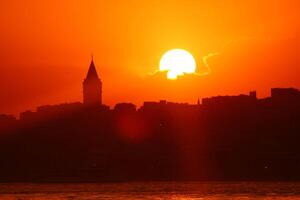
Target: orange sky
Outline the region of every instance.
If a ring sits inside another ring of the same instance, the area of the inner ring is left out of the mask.
[[[0,2],[0,113],[11,113],[16,114],[27,109],[33,109],[39,105],[81,101],[81,84],[89,65],[91,52],[93,52],[98,71],[104,83],[103,101],[111,106],[118,102],[132,102],[140,106],[143,101],[165,99],[172,101],[196,102],[197,98],[215,95],[245,93],[251,90],[257,90],[259,96],[269,95],[270,87],[300,87],[300,0],[251,0],[247,1],[221,0],[129,0],[125,1],[115,0],[106,1],[96,0],[54,0],[50,1],[30,0],[25,1],[11,0]],[[188,75],[174,81],[166,80],[164,74],[154,73],[159,67],[159,61],[164,52],[174,48],[182,48],[191,52],[197,61],[198,71],[206,71],[208,66],[211,74],[204,76]],[[206,58],[206,66],[202,57]]]

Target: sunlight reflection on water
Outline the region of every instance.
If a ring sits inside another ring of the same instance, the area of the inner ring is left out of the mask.
[[[100,199],[129,200],[140,200],[144,199],[159,200],[196,200],[243,199],[247,200],[256,199],[263,200],[276,199],[280,199],[289,200],[300,199],[300,183],[284,182],[280,183],[275,182],[271,183],[253,182],[234,182],[230,183],[226,182],[156,182],[152,183],[129,183],[107,184],[0,184],[0,200],[42,200],[51,199],[55,200],[59,199],[68,200],[77,200],[81,199],[92,200]]]

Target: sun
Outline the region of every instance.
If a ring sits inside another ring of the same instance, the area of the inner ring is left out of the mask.
[[[162,57],[160,61],[160,71],[167,71],[167,78],[170,79],[177,79],[178,76],[181,76],[185,74],[190,74],[195,72],[196,68],[196,62],[192,54],[185,50],[181,49],[173,49],[168,51],[162,56]]]

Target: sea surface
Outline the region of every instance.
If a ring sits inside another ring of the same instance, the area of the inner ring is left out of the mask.
[[[105,184],[20,184],[0,184],[0,200],[46,200],[50,199],[57,200],[61,199],[66,200],[75,200],[79,199],[88,200],[104,199],[111,200],[167,200],[218,200],[237,199],[241,200],[260,199],[278,199],[289,200],[300,199],[300,183],[290,182],[150,182],[146,183],[127,183]]]

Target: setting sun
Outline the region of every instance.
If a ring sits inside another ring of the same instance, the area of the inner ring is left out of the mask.
[[[174,49],[169,51],[164,54],[160,61],[160,71],[167,71],[167,78],[170,79],[177,79],[177,76],[180,76],[186,74],[194,73],[196,69],[196,63],[194,57],[188,51],[181,49]]]

